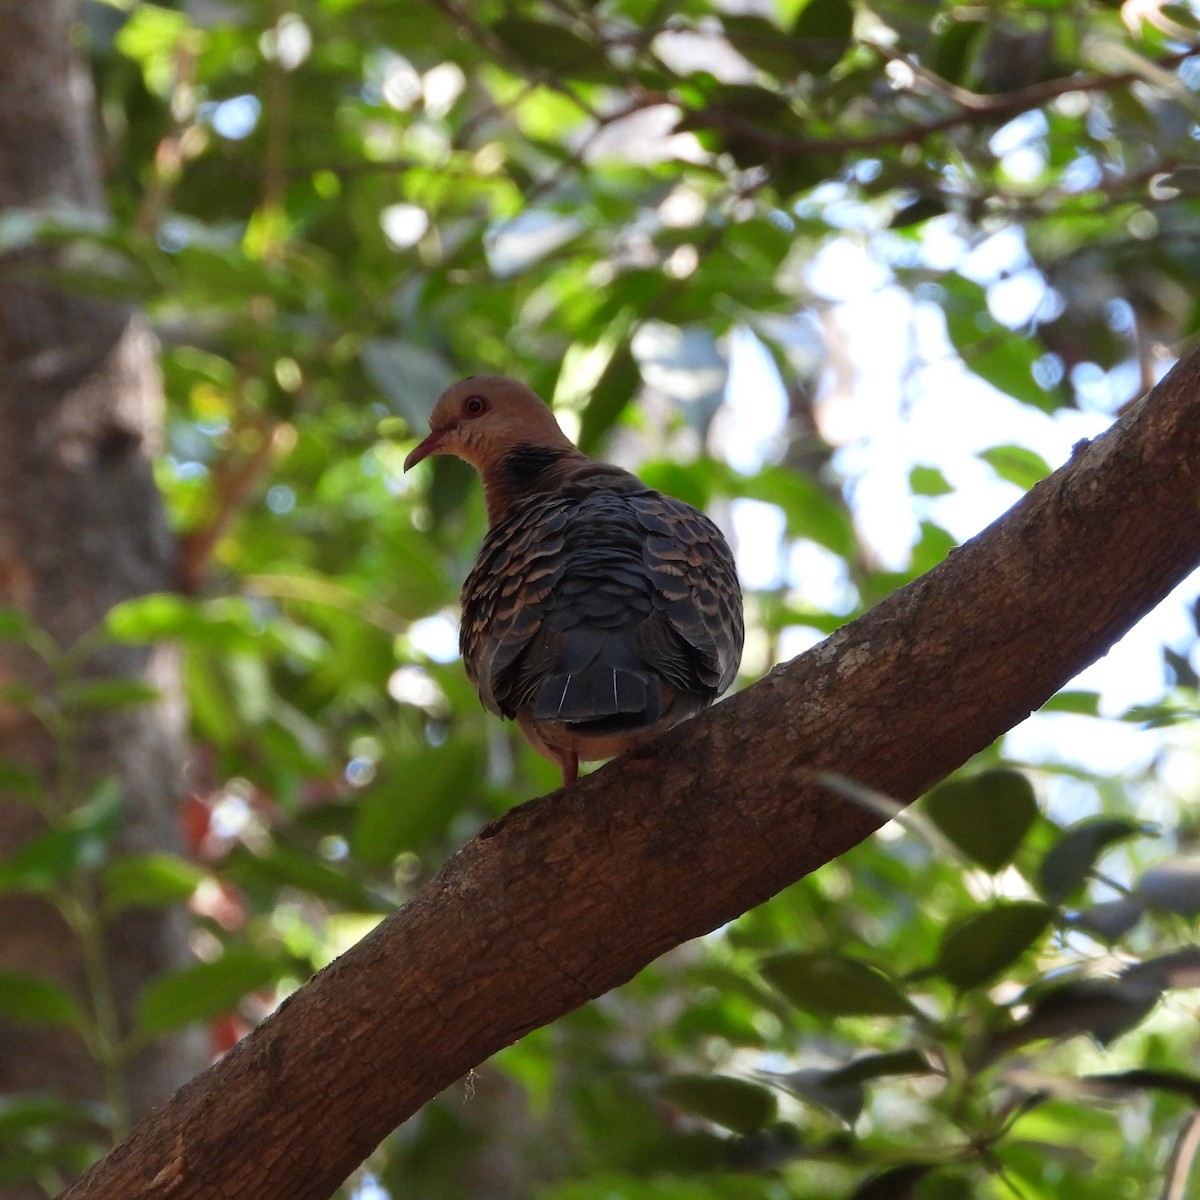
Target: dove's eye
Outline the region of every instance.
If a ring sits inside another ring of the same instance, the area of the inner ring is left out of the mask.
[[[463,408],[465,415],[469,417],[477,417],[482,415],[488,410],[489,406],[487,401],[484,397],[477,395],[472,395],[465,400]]]

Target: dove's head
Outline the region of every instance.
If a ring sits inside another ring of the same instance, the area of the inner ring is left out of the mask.
[[[526,386],[505,376],[471,376],[449,387],[436,402],[430,418],[431,433],[411,451],[404,462],[405,471],[430,455],[451,454],[463,459],[485,475],[518,448],[527,447],[573,450],[572,445],[560,428],[550,408]]]

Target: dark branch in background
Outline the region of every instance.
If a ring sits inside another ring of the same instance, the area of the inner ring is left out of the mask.
[[[938,91],[958,105],[958,111],[927,122],[910,124],[898,129],[847,137],[802,137],[765,128],[742,116],[723,110],[720,106],[690,107],[694,129],[699,124],[729,133],[778,155],[833,154],[915,144],[931,136],[964,125],[978,124],[980,120],[1007,121],[1067,93],[1108,91],[1142,80],[1144,74],[1133,70],[1116,73],[1100,73],[1063,77],[997,95],[979,95],[942,80]],[[1200,46],[1193,46],[1151,62],[1152,68],[1166,70],[1200,54]],[[923,69],[917,74],[926,82],[937,77]],[[912,62],[905,56],[893,56],[917,72]]]
[[[211,469],[211,487],[215,510],[205,525],[180,537],[174,584],[184,594],[196,594],[202,590],[213,555],[220,540],[232,525],[270,465],[276,446],[280,427],[269,419],[257,418],[245,426],[236,426],[229,432],[227,448]],[[242,439],[248,432],[254,439],[253,447],[248,453],[242,449]]]
[[[1184,1120],[1169,1159],[1167,1179],[1160,1200],[1186,1200],[1189,1179],[1197,1153],[1200,1149],[1200,1112],[1194,1112]]]
[[[812,650],[711,711],[593,774],[576,786],[527,803],[481,832],[407,905],[310,982],[215,1066],[186,1086],[65,1194],[63,1200],[202,1200],[218,1194],[268,1200],[325,1200],[387,1133],[436,1094],[504,1046],[625,981],[667,949],[725,923],[863,840],[884,818],[819,784],[834,775],[906,804],[1010,728],[1102,653],[1200,562],[1200,357],[1197,350],[1103,437],[1078,445],[1072,459],[999,520],[936,567]]]
[[[1146,73],[1133,70],[1112,74],[1101,72],[1056,78],[1007,92],[992,94],[977,93],[944,79],[909,56],[890,47],[872,42],[870,47],[890,61],[902,63],[910,68],[918,78],[964,110],[963,121],[978,116],[999,116],[1007,119],[1068,93],[1106,91],[1144,79]],[[1191,46],[1147,63],[1147,67],[1157,71],[1169,70],[1200,53],[1200,47]]]
[[[195,103],[194,86],[198,55],[184,38],[174,53],[174,81],[172,89],[173,102],[166,112],[166,128],[158,141],[151,174],[139,201],[133,227],[138,233],[151,238],[156,234],[163,216],[168,210],[176,187],[180,180],[186,159],[185,148],[187,131],[194,127]],[[188,113],[187,119],[179,115],[182,110]]]
[[[281,62],[278,38],[281,22],[286,12],[285,6],[278,0],[272,0],[271,7],[275,43],[267,62],[264,113],[264,134],[262,191],[259,210],[269,218],[282,210],[287,179],[288,139],[292,99],[290,73]]]
[[[522,62],[451,0],[428,1],[510,65],[511,70],[529,80],[529,91],[546,85],[572,101],[594,124],[578,153],[553,172],[553,182],[571,165],[581,166],[586,146],[608,126],[643,109],[665,104],[682,109],[692,117],[691,129],[707,127],[733,134],[775,154],[834,154],[914,144],[926,138],[960,126],[1011,119],[1069,93],[1110,91],[1144,79],[1143,73],[1132,70],[1061,77],[1005,93],[988,95],[973,92],[940,78],[907,55],[874,44],[870,47],[885,57],[908,66],[920,80],[959,110],[931,120],[870,134],[840,137],[803,137],[768,129],[716,105],[700,107],[682,104],[676,96],[644,91],[634,85],[630,100],[611,112],[601,113],[561,81]],[[280,167],[280,174],[288,179],[326,169],[344,177],[407,170],[425,163],[404,157],[367,162],[313,163]],[[1200,46],[1191,46],[1147,63],[1154,70],[1169,70],[1200,54]],[[1123,178],[1135,184],[1171,169],[1168,165]],[[238,167],[250,175],[262,175],[263,167],[245,162]],[[494,107],[473,121],[504,113]],[[529,95],[526,90],[509,107]],[[471,171],[461,170],[463,177],[474,177]],[[1028,196],[1013,195],[1013,199],[1032,199]],[[547,190],[544,180],[537,194]],[[448,166],[449,174],[460,173]]]
[[[822,138],[801,137],[765,128],[741,116],[716,106],[688,107],[674,97],[644,92],[635,83],[630,90],[644,108],[657,102],[677,104],[703,125],[732,134],[777,154],[827,154],[907,145],[960,126],[978,123],[981,119],[1006,121],[1068,93],[1109,91],[1142,80],[1146,73],[1136,70],[1088,73],[1052,79],[1004,93],[979,94],[944,79],[908,55],[889,47],[868,43],[875,52],[892,61],[903,63],[930,89],[955,105],[958,111],[930,121],[866,135]],[[563,95],[601,127],[607,120],[576,90],[550,72],[533,68],[474,18],[458,0],[429,0],[430,4],[452,20],[475,41],[518,73]],[[1200,53],[1200,46],[1193,45],[1146,62],[1151,71],[1170,70]],[[643,30],[637,37],[643,50],[652,39]],[[601,44],[604,36],[592,26]]]

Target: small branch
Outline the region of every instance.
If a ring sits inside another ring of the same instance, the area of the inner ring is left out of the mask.
[[[212,470],[213,490],[217,509],[208,524],[181,537],[175,572],[176,587],[185,595],[196,595],[202,588],[215,549],[269,465],[279,442],[280,426],[260,418],[246,428],[257,434],[257,442],[252,451],[242,459],[234,461],[243,430],[231,430],[229,448]]]
[[[264,125],[264,150],[260,208],[269,215],[282,209],[287,178],[287,137],[291,105],[291,92],[289,74],[281,60],[279,48],[277,44],[267,60],[266,75]],[[275,20],[274,31],[277,40],[281,21],[287,10],[280,0],[272,0],[271,12]]]
[[[870,47],[884,57],[907,66],[918,77],[970,115],[1012,115],[1039,106],[1066,93],[1104,91],[1144,79],[1144,71],[1130,70],[1114,74],[1097,72],[1048,80],[1009,92],[990,94],[977,93],[948,81],[894,48],[871,42]],[[1191,46],[1147,63],[1149,68],[1156,71],[1168,70],[1200,53],[1200,46]]]
[[[168,113],[168,127],[156,147],[150,178],[139,202],[134,222],[135,231],[153,238],[181,176],[188,156],[186,144],[188,131],[194,128],[196,104],[194,85],[197,65],[197,53],[189,38],[183,38],[174,50],[175,76]]]
[[[1144,76],[1132,70],[1113,74],[1096,73],[1055,79],[1003,94],[985,95],[970,92],[943,81],[943,93],[960,107],[958,111],[931,121],[859,136],[819,138],[802,137],[765,129],[751,121],[717,107],[689,108],[697,121],[738,136],[777,154],[827,154],[913,144],[933,135],[983,120],[1008,120],[1067,93],[1106,91],[1133,83]],[[1200,46],[1193,46],[1164,57],[1151,65],[1159,69],[1168,69],[1200,54]],[[921,78],[938,78],[922,68]],[[906,58],[899,58],[912,69],[917,70]]]
[[[1200,1149],[1200,1112],[1193,1111],[1184,1121],[1172,1149],[1165,1181],[1160,1200],[1186,1200],[1189,1179],[1197,1153]]]

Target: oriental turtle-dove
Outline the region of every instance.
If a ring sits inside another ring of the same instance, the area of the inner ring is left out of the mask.
[[[480,472],[490,528],[463,588],[460,645],[467,673],[488,710],[517,722],[535,749],[561,766],[565,785],[575,781],[579,762],[609,757],[634,747],[705,708],[729,687],[738,670],[743,644],[742,598],[730,549],[718,527],[695,507],[655,491],[621,468],[593,461],[573,446],[542,399],[520,383],[498,376],[476,376],[452,385],[432,409],[430,434],[406,457],[405,470],[433,454],[455,454]]]

